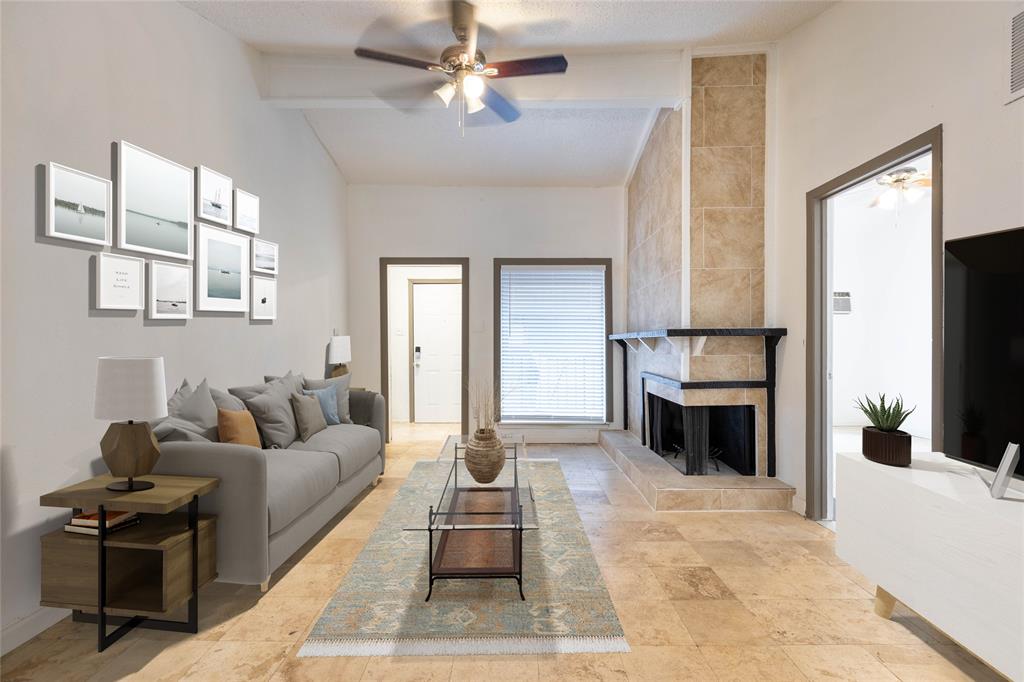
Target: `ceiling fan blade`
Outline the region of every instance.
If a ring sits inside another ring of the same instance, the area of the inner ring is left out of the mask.
[[[553,55],[549,56],[490,63],[485,66],[489,69],[497,69],[497,74],[490,76],[492,78],[514,77],[555,73],[564,73],[567,69],[567,61],[564,55]]]
[[[475,16],[475,6],[464,0],[452,0],[451,7],[452,29],[457,40],[465,44],[467,55],[474,61],[477,50],[478,36],[478,27]]]
[[[929,177],[924,177],[917,179],[910,182],[911,185],[919,187],[932,187],[932,179]]]
[[[492,87],[488,84],[481,98],[485,105],[507,123],[515,122],[521,115],[521,112],[507,99]]]
[[[425,70],[440,69],[440,65],[417,59],[378,51],[360,47],[355,49],[355,55],[363,58],[416,68]]]

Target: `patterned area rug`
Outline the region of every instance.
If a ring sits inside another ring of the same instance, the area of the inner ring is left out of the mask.
[[[535,495],[539,529],[524,532],[523,551],[525,601],[520,600],[515,580],[436,580],[430,602],[424,602],[428,587],[427,533],[402,530],[427,514],[427,508],[439,498],[450,462],[418,462],[300,649],[299,656],[445,655],[628,652],[629,648],[557,460],[533,460],[526,463]]]

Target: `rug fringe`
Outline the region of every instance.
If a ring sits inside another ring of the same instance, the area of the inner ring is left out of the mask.
[[[372,640],[351,638],[317,639],[307,639],[298,653],[298,657],[383,656],[472,655],[611,653],[628,653],[630,649],[625,637],[565,637],[453,638],[379,639]]]

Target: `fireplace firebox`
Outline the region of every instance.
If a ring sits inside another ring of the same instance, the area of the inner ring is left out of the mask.
[[[756,476],[756,411],[753,405],[684,406],[654,394],[648,394],[650,421],[650,448],[655,452],[672,460],[673,465],[683,469],[687,475],[705,475],[711,473],[736,473],[747,476]]]

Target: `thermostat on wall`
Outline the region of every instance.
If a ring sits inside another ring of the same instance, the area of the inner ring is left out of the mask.
[[[833,314],[850,314],[852,311],[851,297],[850,292],[837,291],[833,293]]]

